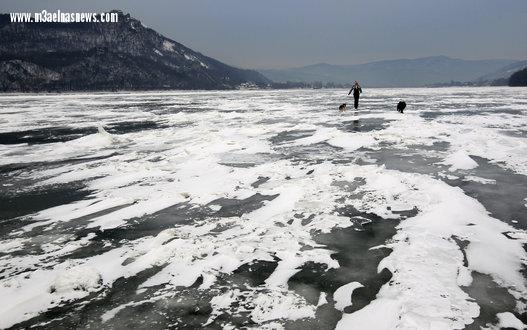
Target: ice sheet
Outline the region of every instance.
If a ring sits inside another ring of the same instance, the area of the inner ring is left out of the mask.
[[[17,219],[17,227],[4,233],[0,245],[0,294],[7,303],[0,306],[0,328],[9,327],[69,303],[106,297],[119,278],[134,278],[146,271],[153,271],[134,288],[147,296],[118,304],[97,316],[97,322],[118,320],[121,311],[168,298],[164,295],[197,285],[197,290],[210,295],[211,307],[208,323],[218,322],[219,314],[238,315],[243,310],[258,328],[279,328],[285,320],[314,319],[318,308],[331,307],[343,314],[337,328],[463,328],[479,316],[479,304],[461,288],[472,283],[472,270],[488,275],[516,299],[515,314],[526,311],[522,301],[527,294],[525,279],[521,272],[527,259],[522,244],[527,243],[526,233],[492,216],[474,196],[444,182],[449,180],[470,181],[500,188],[501,180],[490,177],[484,162],[518,175],[527,175],[527,145],[525,137],[507,133],[525,130],[525,90],[502,89],[499,98],[489,97],[488,89],[418,89],[398,90],[368,90],[360,109],[360,119],[339,115],[334,106],[342,91],[297,91],[169,92],[102,94],[26,95],[2,95],[0,133],[42,130],[43,134],[54,128],[92,129],[93,133],[71,137],[62,142],[0,144],[0,163],[7,172],[2,190],[13,196],[74,187],[79,182],[86,195],[43,207]],[[324,292],[314,292],[318,302],[310,301],[290,287],[290,282],[307,264],[317,264],[326,271],[341,267],[329,247],[316,242],[316,235],[355,226],[351,218],[336,211],[352,207],[361,213],[399,221],[396,235],[383,244],[394,251],[377,266],[394,274],[367,306],[351,314],[344,313],[358,282],[337,289],[328,303]],[[261,262],[273,263],[275,268],[255,287],[225,286],[223,281],[242,267]],[[397,157],[388,152],[396,150],[409,156],[397,160],[407,165],[401,170],[390,169],[375,152],[385,153],[391,162]],[[405,96],[409,105],[404,116],[395,112],[391,103]],[[126,131],[130,125],[122,122],[153,122],[157,125]],[[504,324],[518,323],[507,313],[497,315]]]

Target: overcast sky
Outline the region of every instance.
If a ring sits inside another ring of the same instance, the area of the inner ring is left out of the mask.
[[[77,0],[0,0],[0,12],[8,12],[53,10],[97,12],[118,9],[128,12],[148,26],[169,37],[195,50],[235,66],[250,68],[279,68],[305,65],[323,62],[334,64],[355,64],[385,59],[410,58],[437,55],[443,55],[468,59],[506,58],[515,59],[527,59],[527,0],[367,0],[362,1],[344,0],[121,0],[114,1],[104,0],[81,1]]]

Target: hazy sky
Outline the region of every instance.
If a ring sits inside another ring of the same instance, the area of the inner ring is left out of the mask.
[[[96,11],[122,9],[157,31],[195,50],[235,66],[250,68],[277,68],[306,65],[322,62],[337,64],[353,64],[385,59],[408,58],[436,55],[442,55],[470,59],[497,58],[527,59],[527,0],[369,0],[359,1],[347,0],[160,0],[120,0],[116,1],[102,0],[81,1],[75,0],[54,1],[50,0],[0,0],[0,12],[53,10]]]

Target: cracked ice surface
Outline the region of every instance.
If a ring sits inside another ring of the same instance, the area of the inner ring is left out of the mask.
[[[358,119],[335,109],[346,99],[343,91],[321,90],[35,95],[1,95],[0,158],[1,193],[0,294],[6,302],[0,306],[0,327],[23,326],[121,326],[133,321],[156,327],[187,326],[280,328],[300,322],[309,328],[462,328],[478,320],[491,326],[520,322],[525,316],[527,291],[525,278],[527,210],[524,205],[527,194],[527,91],[520,89],[453,88],[449,89],[365,89]],[[369,243],[368,230],[372,223],[395,224],[395,232],[379,245],[356,251],[330,247],[320,237],[325,234],[337,241],[342,233]],[[373,253],[377,248],[388,251],[379,261],[371,260],[378,272],[388,269],[391,277],[372,286],[373,272],[347,273],[338,256]],[[488,276],[513,305],[488,312],[484,301],[470,295],[475,273]],[[403,116],[393,109],[399,99],[405,99],[409,106]],[[308,274],[311,265],[318,265],[323,272]],[[356,295],[363,305],[354,303]]]

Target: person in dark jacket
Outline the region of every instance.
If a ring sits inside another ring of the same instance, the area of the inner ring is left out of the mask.
[[[405,108],[406,108],[406,102],[404,101],[400,101],[397,105],[397,111],[401,113],[403,113]]]
[[[357,109],[360,95],[362,92],[362,90],[358,82],[356,81],[355,81],[353,86],[349,92],[348,95],[350,95],[353,91],[354,103],[354,108]]]

